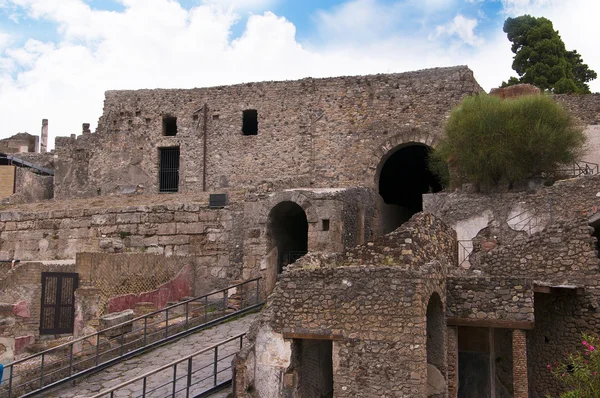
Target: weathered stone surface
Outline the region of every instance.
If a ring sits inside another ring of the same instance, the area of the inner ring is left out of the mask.
[[[133,319],[134,317],[134,311],[131,309],[116,313],[112,313],[105,315],[100,318],[100,329],[106,329],[116,325],[118,325]],[[112,329],[104,331],[104,335],[107,337],[114,337],[131,331],[133,324],[129,323],[121,327],[112,328]]]

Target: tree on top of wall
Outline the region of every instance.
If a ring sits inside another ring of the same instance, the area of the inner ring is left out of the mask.
[[[430,157],[430,170],[448,185],[457,187],[464,183],[473,183],[482,190],[487,190],[514,186],[531,178],[547,175],[576,160],[581,154],[585,140],[583,132],[563,108],[546,95],[525,96],[513,99],[502,99],[484,93],[464,99],[462,103],[453,110],[446,127],[446,134]]]
[[[524,83],[533,84],[541,89],[551,91],[555,93],[591,93],[587,83],[597,78],[596,72],[590,69],[576,50],[567,51],[558,31],[554,30],[552,22],[544,17],[537,18],[529,15],[525,15],[515,18],[509,18],[505,21],[503,29],[512,44],[511,50],[515,54],[512,66],[520,78],[511,77],[507,82],[503,82],[502,87],[515,84]]]

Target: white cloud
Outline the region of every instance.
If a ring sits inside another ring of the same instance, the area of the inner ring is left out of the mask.
[[[222,7],[226,9],[253,10],[265,10],[279,2],[279,0],[204,0],[203,3],[209,5]]]
[[[0,136],[5,137],[20,131],[39,133],[41,118],[49,118],[51,136],[79,133],[82,122],[90,122],[93,128],[101,113],[105,90],[168,87],[188,88],[252,81],[407,71],[429,67],[468,64],[475,72],[476,79],[487,89],[497,86],[512,74],[510,44],[501,30],[487,36],[483,45],[476,20],[452,13],[448,22],[440,25],[437,39],[429,38],[429,33],[436,33],[435,25],[417,24],[419,29],[404,33],[398,27],[417,15],[425,16],[416,12],[416,0],[385,4],[376,0],[352,0],[328,12],[319,12],[316,19],[321,29],[319,39],[301,44],[296,39],[296,28],[291,22],[270,12],[249,15],[243,35],[232,41],[230,31],[239,18],[230,1],[208,0],[187,11],[176,0],[123,0],[124,12],[93,11],[83,0],[9,0],[21,13],[57,24],[60,39],[56,43],[31,40],[18,47],[0,32],[0,109],[10,118],[4,118]],[[569,48],[577,48],[592,68],[600,72],[600,59],[595,50],[595,38],[600,36],[594,17],[600,10],[584,6],[587,0],[572,0],[567,7],[554,4],[537,6],[555,22]],[[235,7],[268,7],[272,0],[244,0]],[[447,0],[422,0],[443,8],[452,3]],[[504,0],[515,6],[530,6],[531,2],[516,4],[517,0]],[[457,38],[450,46],[444,36]]]
[[[1,32],[0,30],[0,52],[5,48],[7,47],[10,42],[11,38],[11,36],[7,33]]]
[[[478,23],[477,19],[467,18],[460,14],[457,14],[452,21],[444,25],[439,26],[436,28],[436,32],[434,36],[441,36],[445,35],[458,37],[462,41],[472,46],[477,46],[483,44],[483,39],[478,36],[475,32],[475,28],[477,27]]]

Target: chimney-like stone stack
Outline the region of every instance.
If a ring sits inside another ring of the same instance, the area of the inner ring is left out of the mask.
[[[41,136],[40,148],[40,152],[43,153],[47,152],[48,148],[48,119],[43,119],[42,121]]]
[[[91,134],[90,125],[90,123],[83,123],[82,126],[82,134]]]

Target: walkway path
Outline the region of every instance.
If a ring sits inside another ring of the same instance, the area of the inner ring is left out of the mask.
[[[42,395],[46,397],[75,398],[83,398],[92,396],[105,389],[110,388],[181,358],[243,332],[247,332],[251,322],[257,314],[251,314],[243,317],[188,336],[177,341],[155,349],[145,354],[127,360],[83,379],[78,380],[70,384],[62,385]],[[134,396],[133,392],[131,395],[117,395],[121,397]]]

